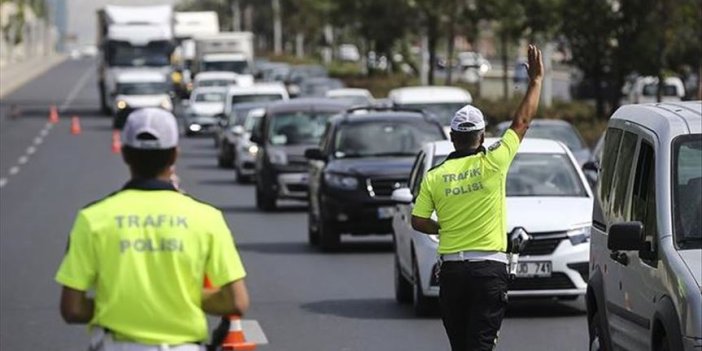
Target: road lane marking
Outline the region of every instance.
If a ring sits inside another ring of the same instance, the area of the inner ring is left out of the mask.
[[[63,103],[59,108],[59,112],[63,112],[67,109],[83,88],[94,71],[93,65],[91,65],[82,75],[77,83],[73,88]]]
[[[27,155],[31,155],[35,153],[36,152],[36,148],[33,146],[31,146],[26,149],[26,153]]]
[[[37,138],[34,138],[34,144],[38,146],[39,144],[40,146],[43,142],[43,138],[39,137],[35,137]]]
[[[14,167],[10,168],[9,173],[10,175],[14,175],[18,173],[20,169],[18,166],[12,166]]]
[[[28,160],[28,156],[22,156],[18,159],[18,163],[21,165],[26,164]]]
[[[40,131],[40,136],[42,137],[46,137],[48,135],[49,131],[49,130],[45,128]]]
[[[269,343],[269,342],[263,330],[258,321],[254,320],[241,320],[242,325],[242,329],[245,335],[246,341],[254,343],[260,345],[264,345]]]
[[[7,183],[8,182],[7,178],[0,178],[0,188],[4,187]]]

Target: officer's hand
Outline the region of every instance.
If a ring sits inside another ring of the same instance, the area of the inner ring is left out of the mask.
[[[525,64],[528,72],[529,77],[531,81],[540,81],[543,77],[543,65],[541,51],[534,45],[529,45],[527,54],[528,58],[528,63]]]

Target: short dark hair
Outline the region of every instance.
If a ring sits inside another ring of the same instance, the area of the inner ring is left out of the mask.
[[[451,129],[451,140],[455,143],[459,145],[466,146],[476,146],[480,143],[480,139],[483,132],[483,130],[472,131],[468,132],[458,132]]]
[[[122,151],[125,162],[129,165],[135,177],[142,178],[155,178],[161,173],[174,164],[176,159],[176,148],[172,148],[160,150],[151,150],[139,149],[124,145]]]

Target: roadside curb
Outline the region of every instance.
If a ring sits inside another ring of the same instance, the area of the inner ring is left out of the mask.
[[[0,68],[0,98],[3,98],[38,76],[44,73],[53,67],[63,62],[67,59],[67,55],[53,55],[45,57],[39,56],[22,62],[12,63],[7,63]]]

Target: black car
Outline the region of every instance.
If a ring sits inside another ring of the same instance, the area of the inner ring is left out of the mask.
[[[265,113],[257,128],[252,131],[251,141],[258,145],[255,168],[256,198],[256,204],[259,209],[270,211],[276,208],[278,199],[287,199],[306,200],[308,187],[308,162],[304,155],[305,150],[318,144],[330,117],[345,110],[349,106],[333,99],[315,99],[305,98],[276,102],[268,105]]]
[[[394,206],[390,196],[394,190],[406,186],[415,155],[426,142],[445,140],[446,136],[440,123],[425,112],[389,109],[381,110],[354,109],[332,119],[318,148],[308,149],[304,154],[310,160],[309,199],[310,204],[308,226],[310,245],[319,245],[326,250],[335,248],[339,243],[342,232],[354,235],[385,234],[393,233],[391,223]]]

